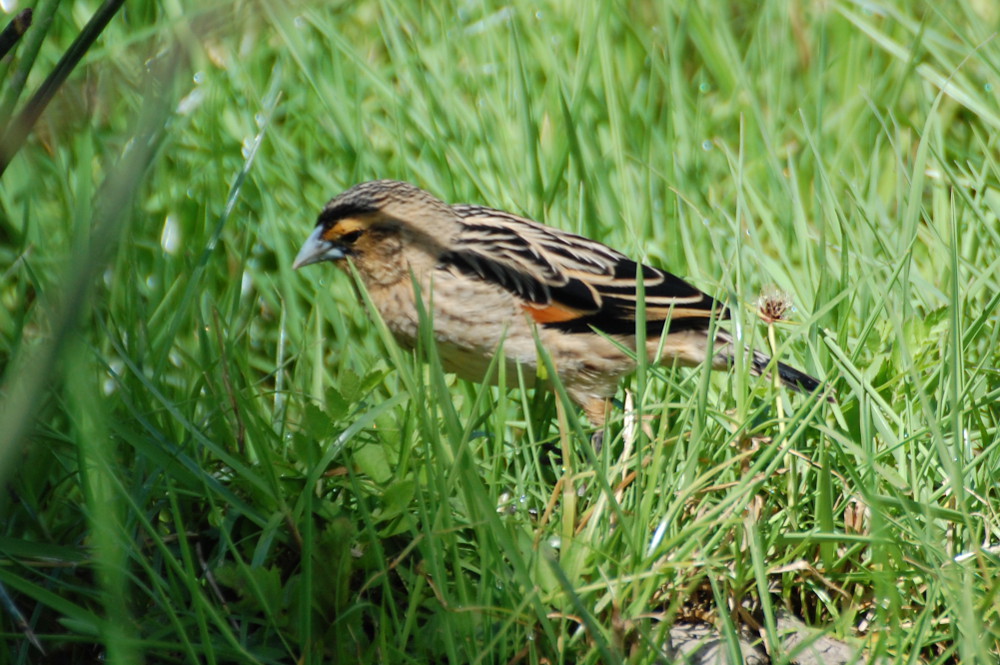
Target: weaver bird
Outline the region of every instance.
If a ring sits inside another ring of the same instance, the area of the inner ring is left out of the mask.
[[[399,181],[379,180],[358,184],[328,202],[293,263],[293,269],[330,260],[346,270],[351,263],[389,330],[403,347],[414,348],[418,335],[417,283],[429,313],[441,363],[446,370],[473,381],[483,381],[493,357],[501,350],[509,372],[522,365],[529,382],[539,373],[538,342],[545,348],[570,398],[582,407],[590,422],[600,429],[605,422],[608,403],[623,376],[635,370],[638,277],[640,269],[644,293],[646,352],[651,361],[693,366],[709,360],[714,369],[728,368],[733,362],[734,340],[724,329],[714,328],[714,340],[708,340],[713,321],[729,318],[725,306],[675,275],[637,262],[604,244],[503,211],[475,205],[449,205],[414,185]],[[796,390],[814,391],[821,385],[817,379],[782,363],[774,364],[782,383]],[[771,358],[755,351],[748,357],[751,371],[759,375],[771,370]]]

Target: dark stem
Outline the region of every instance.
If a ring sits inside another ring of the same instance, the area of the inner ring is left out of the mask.
[[[34,125],[57,91],[113,17],[123,4],[125,0],[106,0],[71,45],[50,74],[14,120],[0,141],[0,176],[2,176],[11,160],[22,146]]]
[[[33,11],[31,8],[27,8],[12,19],[0,34],[0,59],[8,54],[25,33],[32,23]]]

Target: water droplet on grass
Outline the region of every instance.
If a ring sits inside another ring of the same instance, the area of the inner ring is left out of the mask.
[[[162,248],[166,253],[171,255],[176,254],[180,247],[181,243],[181,235],[180,226],[176,217],[169,213],[165,218],[163,227],[161,231],[160,242]]]

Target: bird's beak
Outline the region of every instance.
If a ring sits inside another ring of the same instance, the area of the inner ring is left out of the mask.
[[[293,263],[292,268],[297,269],[315,263],[329,260],[334,261],[345,258],[346,254],[342,246],[321,238],[325,227],[319,225],[315,229],[302,246]]]

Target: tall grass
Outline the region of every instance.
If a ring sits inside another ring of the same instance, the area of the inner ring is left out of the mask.
[[[51,659],[113,662],[657,662],[676,621],[709,621],[731,646],[742,629],[762,636],[774,663],[793,661],[775,628],[786,613],[882,662],[993,663],[1000,652],[999,352],[1000,234],[998,11],[988,3],[728,3],[696,2],[495,3],[133,3],[107,30],[3,178],[0,194],[1,479],[0,581]],[[293,274],[290,261],[326,199],[357,182],[379,176],[409,180],[449,201],[486,203],[593,237],[681,275],[735,306],[733,330],[759,349],[769,345],[752,303],[769,284],[788,292],[796,305],[791,322],[777,325],[776,353],[836,387],[836,403],[776,390],[739,363],[730,374],[644,366],[626,387],[635,415],[616,410],[604,447],[594,452],[584,420],[558,393],[524,390],[520,378],[496,369],[499,388],[465,384],[442,372],[428,337],[413,354],[399,349],[349,277],[323,265]],[[88,17],[85,4],[61,4],[33,72],[39,81]],[[2,663],[38,662],[41,656],[9,611],[0,618]]]

